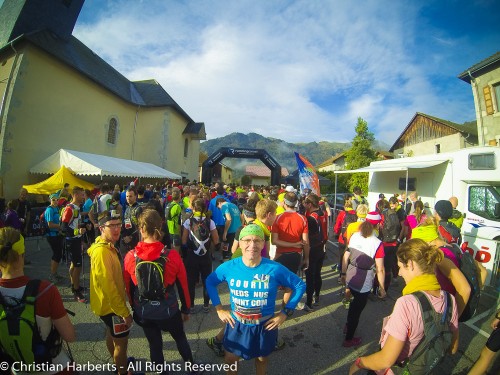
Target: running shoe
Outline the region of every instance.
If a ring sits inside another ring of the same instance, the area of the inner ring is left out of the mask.
[[[74,291],[74,296],[77,301],[81,303],[86,303],[87,301],[85,297],[81,291]]]
[[[217,339],[216,337],[212,337],[208,339],[207,339],[206,343],[208,347],[212,349],[218,357],[223,357],[225,353],[224,350],[222,342],[217,341]]]
[[[320,302],[320,297],[319,295],[315,295],[313,298],[313,306],[319,306]]]
[[[307,303],[303,306],[302,310],[308,312],[313,312],[314,310],[314,309],[311,305],[310,307]]]
[[[210,312],[210,308],[209,305],[203,305],[203,308],[202,309],[204,313],[208,313]]]
[[[349,340],[345,340],[342,345],[344,347],[348,347],[359,346],[362,342],[362,341],[361,337],[353,337],[353,338]]]

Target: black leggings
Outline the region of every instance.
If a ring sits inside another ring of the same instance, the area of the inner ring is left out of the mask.
[[[185,263],[187,273],[189,294],[191,298],[192,304],[194,307],[195,295],[195,287],[198,280],[201,274],[201,279],[203,286],[203,293],[204,305],[208,305],[210,300],[208,293],[206,289],[206,279],[212,271],[212,261],[209,252],[202,256],[195,255],[192,250],[188,250],[187,257]]]
[[[397,271],[396,272],[396,276],[394,276],[394,272],[397,267],[397,257],[396,252],[398,248],[397,246],[384,246],[384,250],[385,254],[384,258],[385,278],[385,282],[384,280],[385,285],[384,287],[386,291],[387,291],[391,283],[393,276],[397,277]]]
[[[52,250],[53,254],[51,259],[56,263],[60,263],[63,253],[63,239],[61,236],[57,235],[58,236],[47,236],[47,240]]]
[[[162,331],[169,332],[172,337],[175,341],[179,353],[185,362],[189,362],[193,363],[193,356],[185,333],[180,310],[173,317],[163,320],[146,320],[141,324],[149,344],[151,362],[158,364],[164,364],[163,346]]]
[[[309,258],[309,263],[308,268],[305,272],[306,278],[306,294],[307,296],[306,305],[311,306],[313,298],[313,294],[319,296],[322,285],[321,271],[325,257],[325,253],[323,250],[323,246],[310,249]]]
[[[360,316],[366,305],[369,293],[370,292],[361,293],[351,289],[353,297],[349,307],[347,319],[347,332],[345,337],[346,341],[352,339],[359,323]]]

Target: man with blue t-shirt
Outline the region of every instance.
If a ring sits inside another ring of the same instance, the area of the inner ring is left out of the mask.
[[[208,210],[212,212],[212,217],[211,217],[215,224],[218,232],[219,238],[222,239],[223,231],[224,231],[225,221],[221,211],[217,206],[217,201],[220,197],[228,201],[224,195],[225,191],[222,186],[218,186],[216,191],[217,195],[211,199],[208,208]]]
[[[58,194],[52,194],[49,196],[50,204],[46,209],[44,213],[44,219],[47,224],[47,240],[52,250],[53,256],[52,254],[51,262],[49,280],[50,281],[55,284],[61,281],[63,277],[57,274],[57,270],[63,254],[63,238],[59,235],[60,227],[60,217],[58,203]]]
[[[249,224],[240,231],[239,242],[242,249],[242,257],[238,257],[219,266],[206,280],[206,288],[219,317],[222,322],[226,323],[223,344],[225,351],[225,363],[231,364],[231,373],[237,373],[237,364],[240,358],[247,360],[255,358],[256,374],[265,374],[268,363],[268,357],[275,348],[277,336],[277,328],[290,316],[300,300],[305,290],[305,284],[299,277],[291,272],[284,266],[261,256],[261,251],[264,245],[265,237],[264,233],[258,225]],[[278,315],[274,312],[277,292],[280,285],[293,291],[291,297],[283,310]],[[217,286],[223,282],[227,282],[230,295],[230,311],[222,308]]]
[[[216,201],[217,206],[221,211],[222,215],[224,219],[224,227],[222,237],[222,242],[227,244],[227,246],[223,246],[222,259],[229,259],[231,254],[230,250],[232,247],[235,237],[236,232],[242,225],[241,218],[241,214],[239,209],[234,203],[227,202],[225,198],[218,198]]]

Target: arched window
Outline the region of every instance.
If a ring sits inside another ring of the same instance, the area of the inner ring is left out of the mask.
[[[107,142],[114,145],[116,142],[117,132],[117,128],[118,126],[117,121],[115,118],[111,118],[111,119],[109,122],[107,140]]]
[[[187,159],[188,155],[188,140],[186,137],[184,144],[184,157],[186,157]]]

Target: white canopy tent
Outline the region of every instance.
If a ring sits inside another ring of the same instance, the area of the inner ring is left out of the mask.
[[[123,177],[162,178],[181,179],[181,176],[150,163],[136,161],[70,150],[61,149],[30,169],[31,173],[51,174],[57,172],[61,166],[65,166],[71,170],[76,175],[110,176]]]

